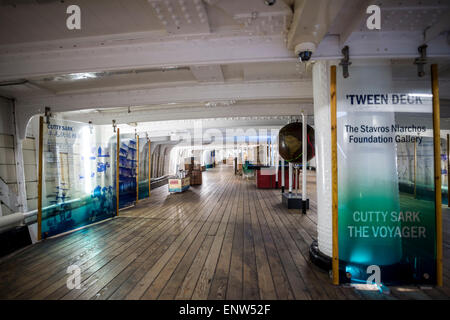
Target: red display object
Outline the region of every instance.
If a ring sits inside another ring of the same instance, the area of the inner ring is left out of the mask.
[[[276,170],[275,166],[270,168],[264,168],[256,170],[256,184],[257,188],[264,189],[276,188]],[[288,189],[289,185],[289,169],[287,165],[285,168],[285,189]],[[281,182],[281,166],[278,171],[278,187],[280,190],[282,185]],[[296,182],[295,175],[293,181],[293,186],[295,186],[295,180]]]
[[[257,188],[262,189],[267,189],[274,188],[276,187],[275,176],[275,172],[267,172],[270,170],[265,170],[265,168],[261,169],[257,169],[256,172],[256,182]]]

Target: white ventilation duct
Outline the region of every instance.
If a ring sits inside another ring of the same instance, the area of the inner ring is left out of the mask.
[[[24,214],[22,213],[15,213],[10,215],[2,216],[0,218],[0,232],[6,231],[15,227],[21,225],[24,219]]]
[[[313,53],[328,31],[331,25],[346,2],[342,0],[335,0],[331,1],[327,0],[317,0],[313,1],[303,0],[296,0],[294,6],[294,15],[287,36],[287,46],[289,50],[294,50],[297,57],[301,56],[303,61],[306,60],[302,53],[307,52]]]

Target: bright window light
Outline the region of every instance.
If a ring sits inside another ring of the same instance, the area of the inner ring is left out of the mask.
[[[85,127],[81,130],[81,134],[82,144],[81,143],[82,150],[81,148],[83,162],[84,172],[84,177],[85,191],[87,194],[91,194],[92,189],[91,176],[91,161],[90,156],[91,158],[90,141],[90,132],[89,127]]]
[[[415,97],[419,97],[432,98],[433,96],[432,94],[420,93],[409,93],[408,96]]]

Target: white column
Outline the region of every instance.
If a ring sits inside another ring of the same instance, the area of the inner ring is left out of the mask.
[[[293,185],[293,164],[291,163],[289,163],[289,193],[292,193]]]
[[[285,162],[283,158],[281,161],[282,168],[281,166],[281,182],[282,192],[284,192],[285,184]]]
[[[304,113],[302,113],[302,154],[303,152],[302,159],[302,200],[306,202],[307,196],[307,169],[306,171],[307,165],[307,124],[306,122]]]
[[[330,111],[329,68],[332,63],[325,61],[316,61],[313,67],[313,86],[314,108],[315,141],[316,151],[316,165],[317,213],[318,217],[317,222],[318,240],[319,250],[323,253],[331,257],[332,255],[332,204],[331,181],[331,126]]]
[[[275,167],[275,180],[276,186],[278,189],[279,185],[279,181],[278,177],[279,165],[280,163],[277,151],[275,149],[273,143],[272,145],[272,149],[273,163]]]

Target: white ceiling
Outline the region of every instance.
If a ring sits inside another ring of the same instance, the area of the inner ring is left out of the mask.
[[[278,1],[274,6],[266,6],[263,1],[243,0],[210,1],[186,0],[79,0],[74,3],[56,0],[35,1],[31,0],[1,0],[0,5],[0,45],[81,38],[93,36],[104,37],[143,32],[150,32],[154,36],[162,36],[170,34],[205,34],[229,30],[243,30],[251,32],[278,33],[289,26],[292,10],[282,1]],[[66,10],[69,4],[76,4],[81,8],[82,20],[81,30],[72,31],[65,28],[65,22],[68,16]],[[257,12],[256,16],[251,14]]]
[[[372,57],[393,59],[395,67],[394,76],[402,80],[413,79],[416,70],[412,62],[418,55],[417,46],[427,42],[430,61],[439,62],[442,87],[448,88],[450,77],[450,50],[448,32],[450,28],[450,0],[381,0],[375,1],[382,9],[382,31],[368,30],[365,26],[367,5],[373,2],[364,0],[279,0],[272,6],[265,5],[264,0],[81,0],[77,2],[81,9],[81,30],[67,30],[66,24],[68,2],[55,0],[0,0],[0,95],[16,99],[18,125],[22,133],[30,117],[43,112],[49,106],[54,113],[82,110],[69,116],[81,120],[90,120],[107,123],[114,119],[122,123],[177,119],[193,119],[230,116],[243,117],[258,115],[270,116],[298,114],[301,110],[312,113],[312,93],[311,66],[298,63],[293,49],[299,42],[313,42],[317,47],[312,59],[342,59],[341,49],[345,45],[349,46],[351,60]],[[135,111],[127,113],[128,107]]]
[[[156,16],[153,9],[146,0],[79,0],[75,2],[81,8],[82,20],[82,29],[76,31],[68,30],[65,26],[65,22],[68,16],[65,11],[70,3],[62,1],[51,1],[40,3],[33,1],[3,1],[4,4],[0,7],[0,45],[7,45],[18,43],[23,43],[94,36],[102,36],[120,34],[125,32],[133,32],[150,31],[161,34],[165,34],[165,29]]]
[[[118,90],[129,88],[162,87],[210,82],[265,81],[311,79],[311,69],[303,73],[298,72],[296,61],[289,61],[285,62],[254,63],[221,65],[189,66],[179,66],[167,69],[161,68],[127,70],[93,73],[80,73],[57,76],[40,77],[27,79],[35,89],[35,93],[41,92],[39,89],[57,94],[84,92],[96,90]],[[9,90],[17,90],[26,87],[30,95],[29,86],[15,85],[3,89],[5,93]],[[24,90],[23,94],[28,94]]]

